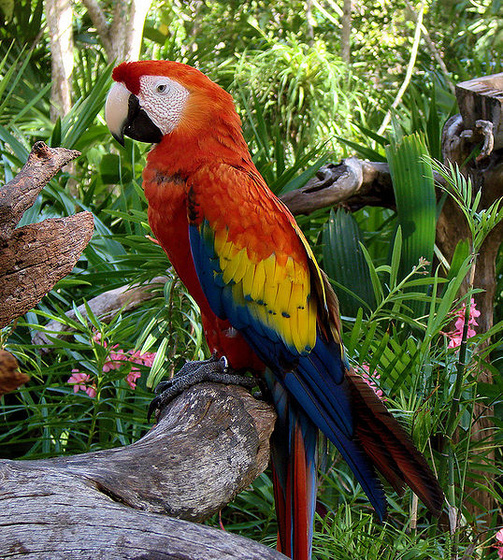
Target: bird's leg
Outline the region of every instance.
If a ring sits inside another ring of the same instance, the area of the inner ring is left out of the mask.
[[[152,401],[149,406],[148,413],[148,418],[156,411],[167,405],[173,399],[187,389],[199,383],[206,382],[213,382],[232,385],[239,385],[251,389],[258,383],[252,378],[237,374],[232,373],[225,357],[218,358],[214,355],[210,359],[202,361],[192,361],[188,362],[180,369],[175,377],[169,380],[163,381],[158,384],[155,389],[157,395]]]

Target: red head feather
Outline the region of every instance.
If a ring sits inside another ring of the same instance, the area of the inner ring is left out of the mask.
[[[250,160],[248,149],[241,132],[241,121],[235,109],[232,96],[197,69],[178,62],[168,61],[140,61],[136,62],[124,62],[114,69],[112,76],[115,81],[124,83],[127,89],[136,96],[140,93],[142,75],[164,76],[176,81],[190,92],[181,120],[174,131],[163,139],[154,151],[162,161],[176,160],[181,167],[189,166],[187,159],[194,162],[209,158],[228,157],[235,163],[243,159]]]
[[[228,97],[232,103],[232,97],[223,90],[200,71],[184,64],[172,61],[168,61],[149,60],[147,61],[124,62],[114,69],[112,76],[115,81],[124,83],[131,93],[138,94],[140,87],[140,77],[147,75],[164,76],[168,77],[179,82],[190,91],[199,90],[203,89],[207,91],[218,91],[218,96]]]

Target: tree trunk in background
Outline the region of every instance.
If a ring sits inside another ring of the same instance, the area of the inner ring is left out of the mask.
[[[72,104],[71,98],[72,94],[71,79],[74,64],[73,53],[72,7],[70,0],[46,0],[46,17],[49,30],[51,55],[52,80],[51,99],[51,118],[54,120],[67,114],[71,108]]]
[[[310,45],[314,45],[314,35],[315,37],[314,28],[315,22],[313,17],[312,10],[312,0],[306,0],[305,3],[306,22],[308,31],[309,41]]]
[[[341,24],[342,28],[341,33],[341,58],[346,64],[350,64],[350,42],[351,30],[352,8],[352,0],[344,0],[343,9],[343,14],[341,20]]]
[[[479,208],[486,209],[503,196],[503,160],[501,154],[503,146],[503,128],[502,109],[503,73],[474,79],[456,85],[456,93],[460,114],[450,118],[444,127],[442,141],[443,158],[458,165],[462,173],[471,180],[475,192],[481,193]],[[500,222],[486,238],[478,253],[473,283],[481,292],[473,295],[479,314],[477,332],[488,332],[493,325],[494,315],[494,302],[497,284],[496,273],[496,263],[503,237],[503,222]],[[495,475],[489,470],[484,470],[484,465],[494,465],[496,443],[493,437],[493,408],[486,401],[478,399],[474,407],[474,419],[471,431],[471,440],[479,456],[480,469],[474,473],[475,484],[478,476],[496,492]],[[440,215],[437,227],[437,244],[450,262],[458,240],[471,238],[465,218],[451,199],[447,199]],[[475,487],[469,496],[475,503],[467,502],[467,508],[481,524],[481,528],[490,526],[493,511],[496,505],[493,494]],[[480,383],[492,383],[492,372],[482,364],[474,374]],[[481,150],[477,157],[471,157],[477,147]],[[466,293],[467,285],[462,288]]]
[[[120,0],[114,3],[112,20],[109,24],[105,13],[97,0],[82,0],[105,48],[109,62],[115,61],[119,63],[126,60],[138,60],[140,53],[145,19],[153,0]]]

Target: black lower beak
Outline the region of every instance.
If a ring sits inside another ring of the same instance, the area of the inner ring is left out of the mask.
[[[148,143],[159,143],[162,139],[163,135],[161,131],[151,120],[148,115],[140,105],[138,99],[135,95],[131,94],[128,100],[128,114],[126,122],[121,135],[113,135],[118,142],[124,145],[124,134],[133,139]]]

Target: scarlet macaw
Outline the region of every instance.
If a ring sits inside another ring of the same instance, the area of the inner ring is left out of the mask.
[[[386,515],[386,499],[375,468],[398,490],[408,483],[434,514],[439,514],[444,497],[433,474],[412,441],[365,382],[348,368],[341,340],[341,328],[336,297],[295,220],[283,203],[270,191],[252,161],[231,96],[202,73],[188,65],[167,61],[144,61],[119,64],[113,71],[114,84],[106,101],[106,120],[113,135],[122,143],[124,134],[134,139],[156,144],[148,155],[143,177],[150,226],[180,277],[200,307],[205,334],[210,350],[218,356],[225,356],[234,371],[248,370],[265,376],[279,415],[273,438],[273,470],[279,527],[278,548],[296,560],[308,560],[311,556],[312,527],[316,497],[316,462],[318,429],[333,442],[351,468],[381,519]]]

